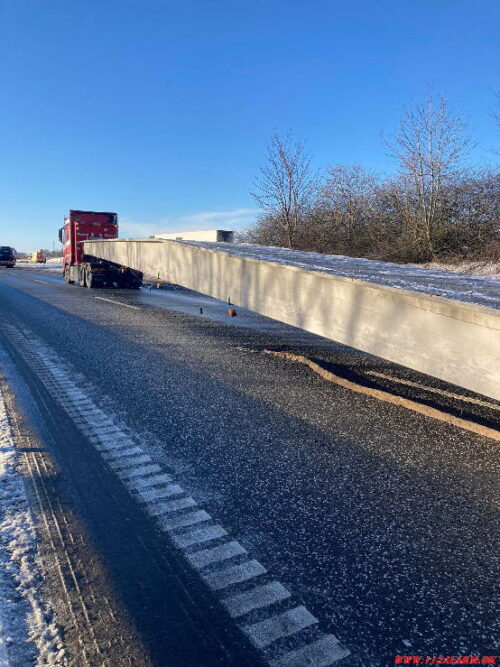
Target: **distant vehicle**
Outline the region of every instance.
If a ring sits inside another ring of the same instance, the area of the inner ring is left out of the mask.
[[[16,251],[13,247],[5,246],[0,246],[0,266],[11,268],[15,267],[17,256]]]
[[[37,250],[32,253],[31,258],[31,263],[41,263],[45,264],[47,260],[46,253],[42,250]]]
[[[138,289],[142,284],[143,273],[88,255],[84,255],[83,240],[110,240],[118,237],[118,222],[116,213],[74,210],[70,210],[69,215],[64,219],[64,226],[59,231],[59,239],[63,246],[63,272],[66,282],[75,283],[90,288],[105,286]]]

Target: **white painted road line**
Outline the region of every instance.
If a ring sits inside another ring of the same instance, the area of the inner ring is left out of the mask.
[[[247,554],[247,551],[236,541],[230,541],[228,543],[208,549],[204,549],[195,553],[186,556],[195,568],[200,569],[210,564],[226,560],[233,557]]]
[[[111,438],[116,438],[122,432],[117,427],[111,424],[104,422],[97,427],[99,428],[94,428],[96,434],[100,439],[104,441]]]
[[[136,478],[130,481],[127,486],[133,490],[140,493],[144,490],[154,486],[163,485],[172,482],[172,477],[167,474],[161,474],[143,478]]]
[[[70,397],[71,402],[80,415],[82,415],[88,419],[91,419],[94,413],[94,406],[92,402],[88,400],[82,400],[75,396]]]
[[[204,579],[209,587],[215,591],[221,590],[232,584],[240,583],[259,576],[265,574],[267,571],[265,567],[260,564],[257,560],[250,560],[237,565],[233,565],[225,569],[204,576]]]
[[[128,442],[132,446],[138,444],[133,440],[125,433],[116,426],[116,431],[111,433],[99,433],[99,439],[106,448],[112,448],[119,444],[123,445],[124,442]]]
[[[130,480],[141,477],[145,477],[153,473],[161,473],[161,468],[156,464],[150,464],[141,466],[135,469],[129,469],[119,470],[117,474],[123,480]]]
[[[131,446],[133,447],[122,449],[114,449],[110,451],[106,450],[102,452],[102,455],[105,459],[110,461],[116,459],[138,455],[142,454],[143,452],[141,448],[137,446]]]
[[[99,437],[101,449],[105,451],[111,451],[119,449],[122,449],[134,446],[136,444],[125,435],[115,436],[109,435],[111,436],[101,436]]]
[[[165,514],[174,512],[183,509],[195,507],[196,503],[192,497],[184,497],[183,498],[179,498],[168,501],[164,501],[152,506],[148,507],[148,510],[151,515],[155,517],[159,517]]]
[[[258,586],[249,591],[231,596],[222,600],[222,602],[233,618],[241,616],[253,610],[268,606],[291,597],[290,593],[282,584],[277,581],[272,581],[270,583]]]
[[[71,405],[81,413],[85,413],[83,417],[89,421],[89,424],[95,425],[99,425],[111,421],[103,415],[99,413],[92,402],[82,401],[76,398],[75,400],[71,399]]]
[[[86,425],[87,430],[91,431],[93,436],[99,440],[104,439],[107,437],[111,437],[116,438],[117,434],[116,428],[105,425],[97,424],[97,425],[91,422]]]
[[[166,498],[169,498],[170,496],[177,495],[184,493],[184,491],[179,485],[175,484],[170,484],[158,489],[154,488],[149,490],[144,490],[140,492],[140,498],[145,502],[152,502]]]
[[[144,464],[151,463],[151,458],[147,455],[142,455],[135,457],[131,457],[124,459],[116,461],[109,461],[108,465],[115,470],[119,470],[123,468],[137,468]]]
[[[107,428],[114,428],[116,431],[116,426],[114,426],[108,418],[103,415],[94,415],[96,416],[87,417],[90,426],[94,428],[99,429],[103,431]]]
[[[213,525],[200,528],[195,528],[185,534],[173,536],[173,539],[179,547],[184,548],[197,544],[201,544],[211,540],[223,537],[227,535],[227,532],[219,525]]]
[[[291,652],[277,659],[270,662],[272,667],[303,667],[306,665],[313,667],[327,667],[348,656],[350,652],[339,644],[337,638],[332,635],[326,635],[318,640],[300,649]]]
[[[263,648],[267,646],[280,638],[289,636],[319,622],[303,605],[290,610],[249,626],[244,626],[243,630],[250,638],[257,648]]]
[[[374,371],[367,371],[366,374],[372,376],[377,377],[408,386],[425,390],[426,391],[439,394],[448,397],[471,403],[477,405],[482,406],[496,410],[500,410],[500,406],[489,402],[476,399],[471,397],[458,394],[418,383],[401,378]]]
[[[118,305],[132,309],[140,309],[140,307],[127,304],[107,298],[101,297],[97,297],[97,296],[93,298],[100,300],[112,303],[116,305]]]
[[[113,459],[120,459],[127,456],[134,456],[134,454],[143,454],[142,449],[136,445],[132,447],[128,447],[127,449],[117,449],[105,450],[101,453],[107,461],[113,461]]]
[[[177,517],[171,518],[165,518],[159,522],[162,528],[168,531],[197,524],[206,521],[211,520],[211,516],[204,510],[196,510]]]
[[[92,401],[80,390],[75,386],[73,388],[66,390],[66,394],[72,399],[76,399],[80,401],[79,405],[85,404],[86,405],[93,405]]]

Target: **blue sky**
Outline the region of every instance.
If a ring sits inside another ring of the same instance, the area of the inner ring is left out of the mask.
[[[0,245],[13,245],[21,251],[51,246],[64,215],[69,208],[118,211],[122,235],[145,236],[158,231],[243,226],[257,215],[249,190],[270,133],[276,128],[306,139],[318,168],[340,163],[358,163],[388,174],[395,169],[380,140],[380,132],[395,130],[404,105],[423,97],[429,85],[449,98],[455,110],[466,116],[479,143],[472,157],[477,164],[494,163],[499,134],[491,115],[498,89],[500,4],[495,0],[358,0],[354,2],[328,0],[0,0]]]

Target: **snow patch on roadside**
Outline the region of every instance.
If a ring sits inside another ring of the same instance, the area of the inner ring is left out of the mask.
[[[29,260],[18,260],[16,264],[18,268],[35,270],[53,273],[61,273],[63,265],[63,257],[54,257],[47,260],[46,263],[33,263]]]
[[[428,269],[436,269],[442,271],[446,271],[454,273],[460,273],[475,276],[484,276],[496,279],[500,279],[500,261],[468,261],[464,260],[454,263],[449,263],[436,261],[418,265],[411,265],[413,266],[422,267]]]
[[[54,613],[47,602],[42,600],[40,589],[43,580],[38,563],[37,539],[19,466],[18,453],[15,447],[2,393],[0,389],[0,666],[55,665],[66,665],[65,652],[57,626],[54,620]]]

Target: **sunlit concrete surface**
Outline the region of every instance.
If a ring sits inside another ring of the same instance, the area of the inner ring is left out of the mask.
[[[266,260],[238,252],[238,246],[213,247],[168,240],[147,239],[85,242],[85,253],[139,270],[163,281],[175,283],[386,359],[495,399],[500,400],[500,310],[479,304],[465,302],[420,291],[379,284],[332,273],[317,267],[309,268],[279,261],[279,253],[272,262],[272,250],[268,248]]]

